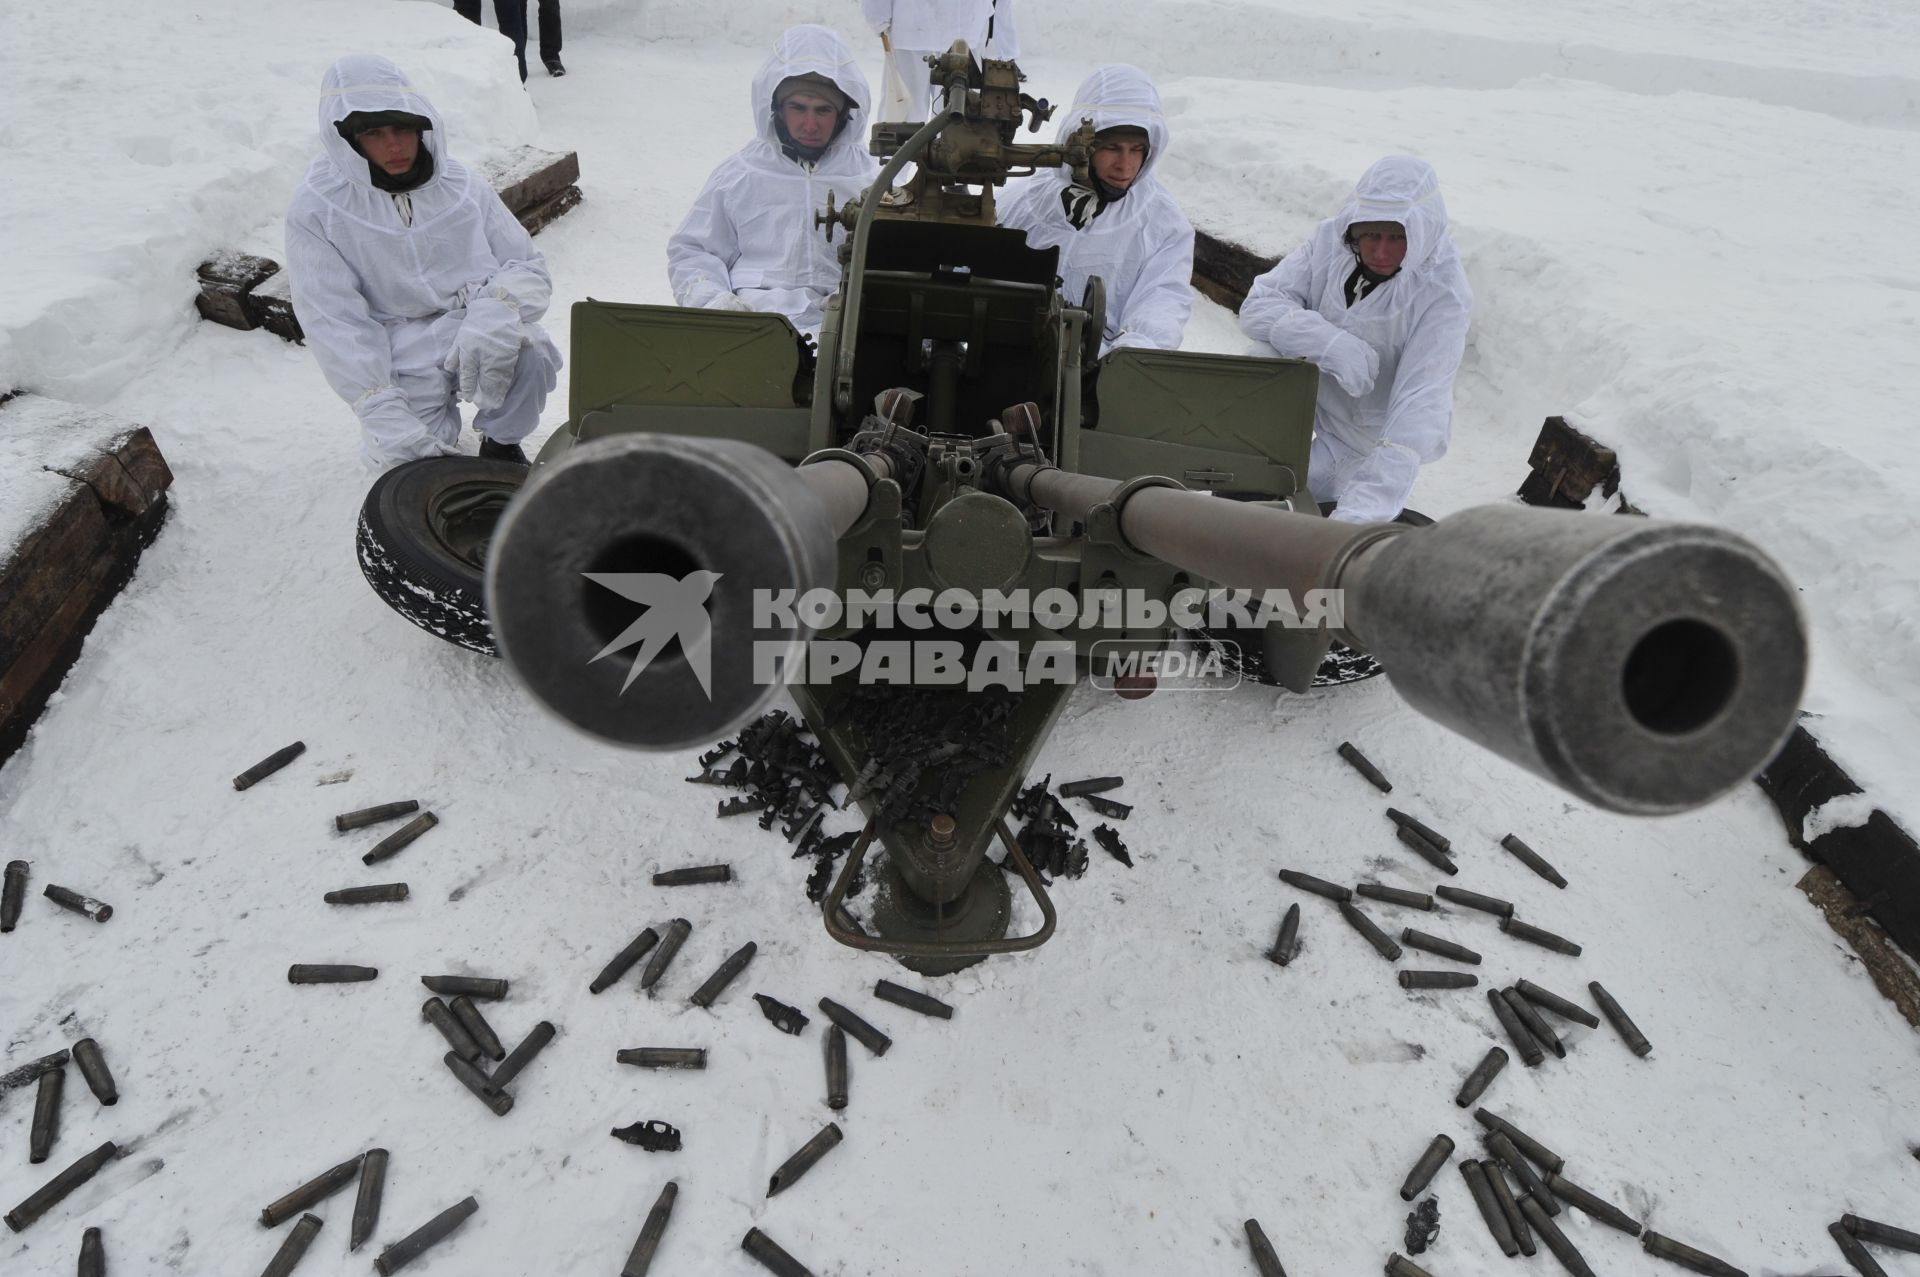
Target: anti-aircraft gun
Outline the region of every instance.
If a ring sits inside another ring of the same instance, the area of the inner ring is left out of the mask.
[[[1804,679],[1807,643],[1791,585],[1755,547],[1714,527],[1487,506],[1419,527],[1330,523],[1305,492],[1317,369],[1300,361],[1122,349],[1099,356],[1105,316],[1097,282],[1078,303],[1059,294],[1054,255],[993,224],[996,187],[1027,170],[1068,165],[1084,178],[1093,139],[1089,121],[1052,146],[1019,143],[1018,127],[1045,119],[1011,62],[979,61],[959,44],[928,62],[947,106],[924,125],[877,125],[871,148],[889,162],[866,196],[817,219],[845,241],[845,273],[811,361],[807,344],[780,316],[587,302],[574,307],[570,413],[499,525],[486,566],[489,607],[497,645],[533,695],[593,735],[631,747],[680,751],[713,742],[789,691],[869,819],[822,910],[832,938],[937,973],[1045,942],[1056,918],[1042,881],[1008,829],[1007,814],[1048,731],[1080,681],[1138,674],[1181,640],[1168,615],[1222,587],[1289,603],[1247,630],[1283,683],[1302,691],[1334,635],[1375,655],[1413,708],[1595,805],[1635,814],[1678,812],[1722,794],[1761,768],[1789,731]],[[845,925],[838,907],[875,840],[884,848],[870,935]],[[1045,919],[1035,934],[1010,938],[1011,891],[986,855],[997,836]]]

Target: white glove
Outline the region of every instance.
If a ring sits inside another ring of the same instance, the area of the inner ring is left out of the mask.
[[[471,302],[443,366],[458,377],[457,398],[471,402],[482,412],[499,408],[510,388],[523,339],[522,327],[517,307],[497,296],[484,296]]]
[[[705,304],[705,308],[743,312],[752,312],[754,308],[732,291],[721,290]]]
[[[375,469],[384,469],[418,458],[459,454],[457,446],[434,435],[407,406],[403,395],[396,387],[385,387],[366,396],[354,406],[363,428],[363,458]]]
[[[1367,394],[1372,388],[1378,373],[1378,354],[1370,345],[1349,333],[1342,332],[1337,334],[1316,362],[1324,373],[1333,376],[1345,391],[1356,398]]]

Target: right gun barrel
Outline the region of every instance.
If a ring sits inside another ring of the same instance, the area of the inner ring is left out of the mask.
[[[1309,589],[1337,589],[1345,635],[1379,658],[1399,693],[1418,711],[1600,807],[1633,814],[1666,814],[1701,805],[1750,778],[1772,757],[1792,727],[1805,678],[1808,639],[1792,586],[1769,558],[1741,537],[1714,527],[1629,517],[1603,518],[1501,505],[1471,509],[1426,527],[1343,524],[1157,485],[1120,493],[1121,484],[1032,464],[1011,467],[1008,492],[1076,517],[1120,494],[1120,530],[1132,547],[1232,588],[1290,591],[1297,606]]]

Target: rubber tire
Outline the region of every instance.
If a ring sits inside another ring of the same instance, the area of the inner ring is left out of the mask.
[[[363,503],[357,526],[356,552],[363,573],[376,595],[399,615],[436,637],[484,655],[498,656],[486,614],[483,571],[455,555],[435,533],[428,513],[455,485],[497,484],[508,497],[523,485],[530,470],[524,465],[469,457],[437,457],[411,462],[390,470],[376,480]]]

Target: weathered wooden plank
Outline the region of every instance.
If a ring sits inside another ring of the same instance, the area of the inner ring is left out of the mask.
[[[286,340],[304,345],[304,335],[293,308],[290,274],[284,269],[280,269],[253,289],[249,298],[249,305],[258,324]]]
[[[1260,255],[1240,245],[1196,229],[1193,286],[1211,299],[1238,313],[1254,281],[1276,265],[1280,259]]]
[[[582,198],[579,187],[569,185],[547,200],[517,213],[517,218],[530,235],[536,235],[550,223],[580,203]]]
[[[1555,416],[1546,419],[1529,457],[1531,471],[1518,493],[1528,504],[1583,509],[1597,486],[1603,497],[1612,497],[1620,487],[1620,469],[1615,451],[1571,427],[1563,417]]]
[[[77,656],[90,627],[132,573],[142,548],[157,532],[166,512],[171,473],[148,431],[81,406],[30,395],[12,397],[0,413],[0,465],[32,499],[17,507],[0,501],[0,506],[0,633],[0,762],[16,749]]]
[[[266,258],[222,249],[203,261],[196,270],[202,289],[196,300],[197,309],[203,317],[233,328],[248,330],[258,326],[246,303],[252,289],[279,269],[278,264]]]
[[[578,181],[580,172],[577,152],[556,153],[529,146],[525,146],[482,163],[477,170],[499,195],[510,211],[523,220],[526,212],[553,199]]]

